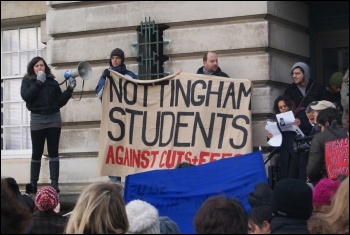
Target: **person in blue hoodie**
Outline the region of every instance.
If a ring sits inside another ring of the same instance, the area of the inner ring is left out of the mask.
[[[136,75],[131,71],[127,70],[126,66],[124,63],[125,58],[124,51],[119,48],[116,48],[111,52],[110,57],[109,63],[110,67],[105,69],[102,74],[95,89],[96,94],[98,98],[102,100],[102,96],[106,80],[106,78],[112,79],[111,75],[110,74],[110,70],[116,71],[117,72],[127,77],[134,79],[138,79]],[[109,176],[109,179],[114,182],[121,182],[121,178],[118,176]]]

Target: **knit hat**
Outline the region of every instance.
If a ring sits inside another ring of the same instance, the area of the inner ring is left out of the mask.
[[[35,202],[35,203],[39,210],[44,211],[53,210],[58,205],[59,201],[59,197],[56,191],[53,187],[49,186],[46,186],[42,188],[36,193]]]
[[[323,101],[316,101],[311,103],[310,106],[312,109],[318,111],[323,110],[327,108],[336,108],[336,107],[332,102],[325,100],[321,100]]]
[[[129,227],[128,234],[160,234],[160,225],[158,211],[156,208],[147,202],[137,199],[130,202],[126,205],[126,211],[129,222]]]
[[[124,60],[125,58],[123,50],[119,49],[121,48],[117,48],[113,50],[110,55],[110,66],[112,66],[111,60],[112,56],[117,56],[121,58],[122,62],[122,64],[124,64]]]
[[[321,179],[316,185],[313,192],[313,204],[316,205],[330,205],[331,203],[331,201],[336,191],[340,185],[341,183],[341,181],[337,180],[333,180],[325,178],[323,179]]]
[[[296,218],[308,220],[311,215],[313,210],[312,199],[312,189],[303,181],[298,179],[288,178],[280,181],[275,185],[274,191],[272,197],[271,203],[271,207],[272,211],[275,216],[283,216],[291,218]]]
[[[343,80],[343,74],[340,72],[336,72],[334,73],[333,73],[330,79],[329,84],[331,85],[335,85],[339,87],[341,87]]]
[[[253,192],[249,193],[248,198],[248,202],[249,204],[252,208],[255,207],[262,205],[270,205],[272,195],[273,191],[267,183],[262,182],[257,184],[256,184]]]
[[[160,230],[161,234],[180,234],[180,231],[178,226],[175,221],[171,220],[169,217],[165,216],[161,216],[159,217],[160,225]]]
[[[307,84],[309,83],[310,77],[310,71],[308,65],[302,62],[299,62],[295,63],[292,67],[291,72],[290,70],[291,76],[294,69],[299,67],[300,68],[301,68],[304,74],[304,78]]]

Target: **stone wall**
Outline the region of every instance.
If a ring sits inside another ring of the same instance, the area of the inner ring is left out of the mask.
[[[227,1],[197,2],[191,1],[181,2],[167,1],[163,2],[153,1],[85,1],[47,1],[45,6],[42,2],[30,2],[33,4],[1,1],[1,23],[9,25],[14,24],[24,19],[39,19],[42,26],[43,40],[47,45],[44,55],[58,81],[62,83],[64,71],[75,69],[80,61],[87,61],[92,67],[93,78],[84,82],[78,77],[73,99],[62,109],[63,127],[60,144],[60,153],[62,158],[60,182],[64,185],[83,184],[87,182],[108,179],[97,175],[96,168],[96,159],[99,143],[99,127],[101,116],[101,104],[94,92],[99,76],[107,66],[110,53],[114,48],[119,47],[125,51],[127,68],[137,73],[137,49],[131,45],[137,42],[136,28],[149,17],[158,24],[165,24],[171,27],[164,31],[164,40],[169,40],[171,44],[165,45],[164,53],[171,58],[165,63],[165,72],[175,73],[180,67],[185,72],[195,73],[202,64],[202,55],[209,50],[216,50],[219,55],[219,67],[233,78],[246,78],[253,82],[252,104],[253,124],[253,145],[256,150],[259,146],[267,147],[265,126],[267,117],[272,111],[273,100],[284,91],[285,85],[292,82],[289,72],[293,63],[307,60],[309,56],[308,7],[303,1],[282,2],[278,1]],[[19,179],[20,184],[28,180],[30,156],[25,161],[27,174]],[[40,180],[41,184],[49,182],[49,175],[43,171]],[[83,91],[81,102],[77,100]],[[12,160],[5,160],[8,165]]]

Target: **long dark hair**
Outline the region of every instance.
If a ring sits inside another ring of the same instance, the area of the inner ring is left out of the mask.
[[[34,68],[35,64],[39,62],[39,61],[43,61],[43,62],[45,66],[45,73],[47,74],[51,74],[51,70],[44,59],[42,57],[36,56],[38,57],[35,57],[28,63],[27,68],[27,74],[31,76],[35,75]]]
[[[275,101],[274,104],[273,108],[275,113],[275,114],[279,114],[280,112],[278,107],[278,103],[281,101],[284,101],[287,106],[288,106],[290,111],[292,110],[291,102],[289,98],[287,96],[281,95],[282,96],[278,96]]]
[[[316,120],[319,125],[326,126],[328,125],[331,126],[332,121],[336,120],[337,125],[342,126],[342,115],[338,109],[330,107],[320,111],[317,116]]]

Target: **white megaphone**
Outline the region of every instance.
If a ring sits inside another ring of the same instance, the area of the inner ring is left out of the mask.
[[[83,80],[89,80],[92,76],[92,71],[91,67],[88,62],[83,61],[79,63],[77,69],[68,71],[67,70],[64,74],[64,76],[66,80],[70,78],[71,77],[75,78],[76,77],[80,76]]]

